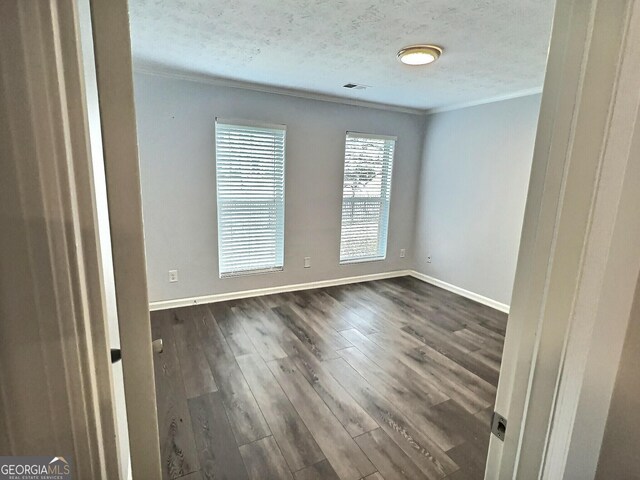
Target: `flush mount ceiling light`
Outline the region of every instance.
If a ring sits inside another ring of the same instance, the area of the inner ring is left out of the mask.
[[[409,65],[414,66],[430,64],[439,58],[442,53],[442,48],[434,45],[414,45],[403,48],[397,54],[398,59],[403,63]]]

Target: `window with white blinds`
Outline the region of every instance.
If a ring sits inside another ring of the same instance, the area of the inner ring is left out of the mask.
[[[340,264],[384,259],[386,254],[392,170],[396,137],[364,134],[347,132],[345,147],[345,159],[343,193],[340,253]]]
[[[221,277],[283,270],[284,258],[284,237],[285,151],[286,127],[279,125],[268,125],[216,119],[216,157],[219,269]]]

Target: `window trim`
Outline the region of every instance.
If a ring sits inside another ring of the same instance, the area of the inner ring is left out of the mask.
[[[284,269],[286,258],[285,252],[286,198],[286,173],[287,125],[274,123],[270,123],[253,120],[219,117],[216,116],[214,120],[214,139],[215,163],[216,185],[216,206],[217,226],[216,230],[218,247],[218,277],[221,279],[282,272]],[[284,135],[283,163],[282,161],[283,179],[282,224],[282,266],[225,272],[221,272],[220,251],[221,246],[220,239],[220,204],[218,196],[219,186],[217,147],[217,124],[229,125],[238,127],[255,128],[263,128],[283,131]]]
[[[391,207],[391,200],[393,192],[393,182],[396,152],[398,140],[397,136],[391,135],[367,133],[352,131],[346,131],[344,139],[343,158],[343,177],[340,206],[341,210],[340,219],[340,233],[338,249],[339,266],[375,262],[386,260],[388,249],[389,226]],[[343,218],[342,213],[344,206],[344,189],[346,162],[346,155],[347,143],[349,138],[370,139],[389,141],[394,141],[393,155],[391,159],[391,164],[389,186],[389,198],[388,202],[386,234],[384,254],[380,255],[355,258],[342,260],[341,256],[342,236],[342,222]]]

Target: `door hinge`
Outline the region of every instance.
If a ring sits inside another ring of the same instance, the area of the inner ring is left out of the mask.
[[[507,419],[501,415],[494,411],[492,419],[492,425],[491,429],[492,433],[502,441],[504,441],[507,425]]]

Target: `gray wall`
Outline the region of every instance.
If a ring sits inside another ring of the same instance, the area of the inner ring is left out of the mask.
[[[615,480],[640,479],[640,376],[637,369],[640,364],[640,282],[637,283],[634,304],[631,314],[610,407],[597,470],[596,479],[601,480],[617,479]]]
[[[484,105],[428,115],[427,120],[417,211],[415,251],[415,269],[422,273],[505,304],[510,304],[534,145],[541,95],[534,95]],[[427,263],[427,255],[432,256],[432,263]]]
[[[346,277],[411,268],[415,212],[424,123],[421,116],[237,89],[137,73],[135,80],[145,228],[149,293],[151,301],[157,301]],[[218,279],[214,120],[217,116],[287,124],[285,243],[285,264],[283,272],[234,278]],[[363,264],[338,266],[344,148],[344,137],[347,130],[398,136],[393,176],[387,260]],[[168,283],[169,269],[179,270],[179,282]],[[312,268],[303,269],[304,256],[311,256]],[[400,248],[407,248],[407,258],[399,258]]]

